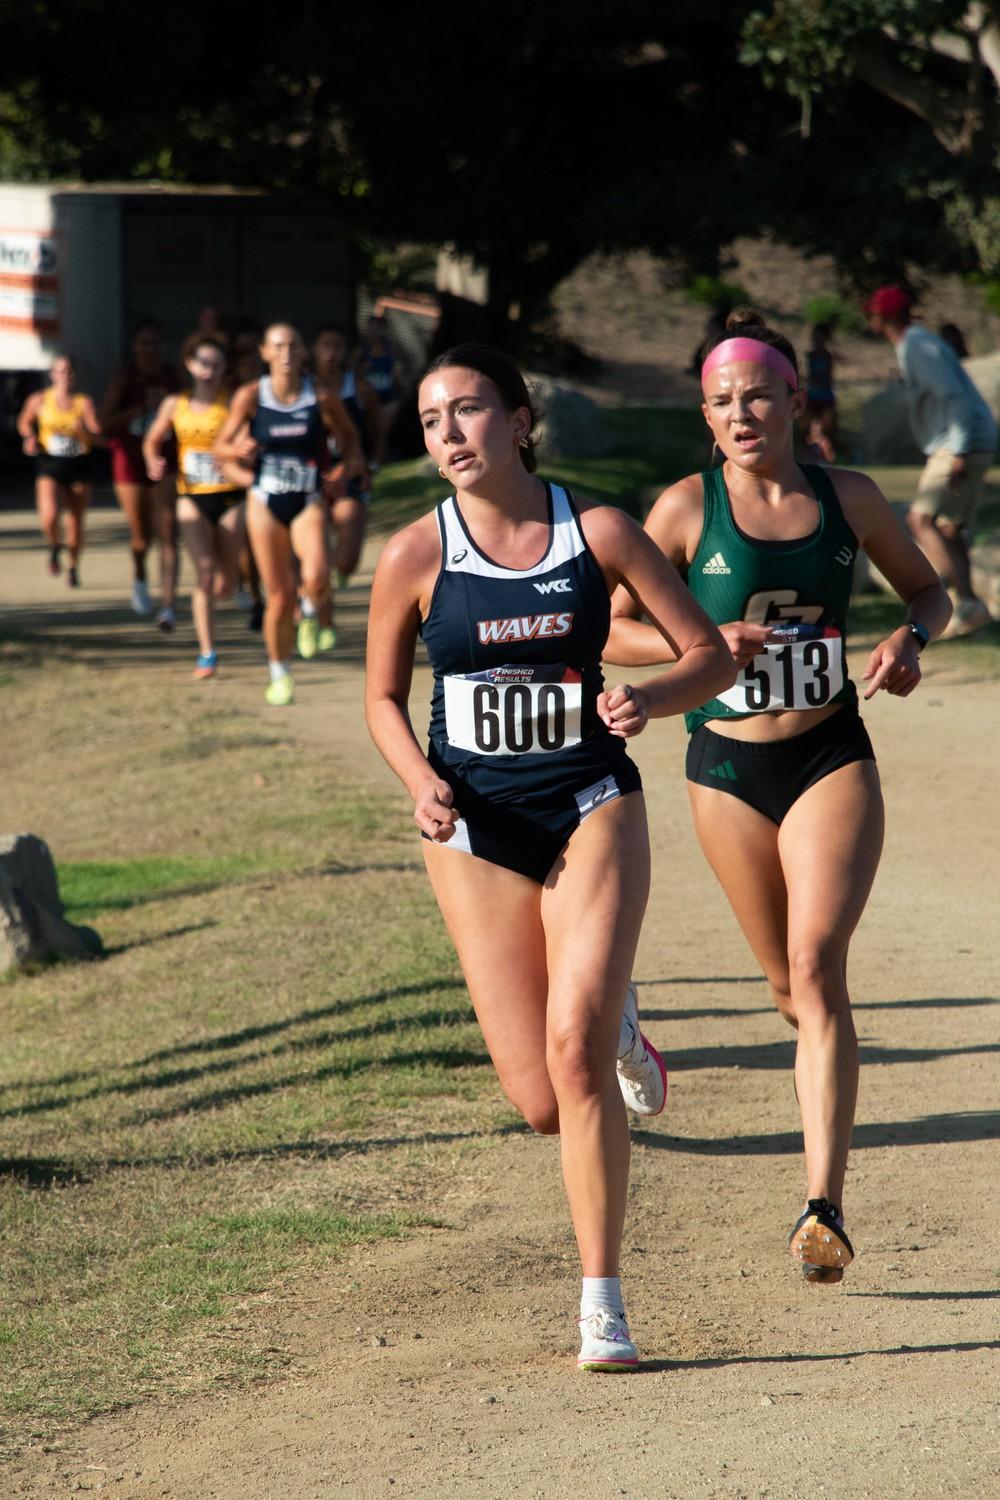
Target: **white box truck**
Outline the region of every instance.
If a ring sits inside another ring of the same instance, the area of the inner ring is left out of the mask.
[[[319,321],[352,321],[355,313],[355,268],[350,241],[328,207],[221,187],[177,189],[151,186],[0,183],[0,424],[9,439],[23,395],[40,384],[55,352],[66,349],[77,360],[79,385],[99,401],[113,370],[125,360],[131,327],[140,317],[155,317],[163,324],[165,353],[175,359],[201,308],[211,304],[224,315],[256,319],[261,325],[280,317],[299,325],[307,337]]]

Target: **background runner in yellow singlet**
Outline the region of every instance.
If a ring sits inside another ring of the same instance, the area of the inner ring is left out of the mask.
[[[36,459],[36,503],[41,529],[50,547],[49,572],[59,574],[62,545],[62,514],[66,515],[66,545],[69,555],[66,582],[72,588],[79,584],[79,564],[84,538],[85,514],[93,489],[91,461],[92,444],[101,431],[91,396],[75,390],[76,373],[73,357],[62,353],[53,362],[49,387],[28,397],[16,423],[24,452]]]
[[[226,352],[221,342],[208,336],[197,340],[186,366],[192,385],[191,393],[165,398],[142,447],[147,471],[154,482],[164,475],[167,465],[161,449],[172,430],[178,443],[178,521],[196,572],[191,605],[200,648],[193,674],[202,679],[214,676],[217,669],[213,600],[229,597],[235,587],[240,549],[245,541],[244,490],[223,473],[214,456],[214,448],[230,411],[225,390]]]

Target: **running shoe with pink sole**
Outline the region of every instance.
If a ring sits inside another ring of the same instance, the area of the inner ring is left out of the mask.
[[[622,1027],[623,1035],[632,1034],[629,1048],[617,1058],[617,1076],[626,1107],[639,1116],[656,1116],[665,1108],[668,1087],[667,1068],[662,1057],[640,1030],[636,986],[631,980],[627,988]]]

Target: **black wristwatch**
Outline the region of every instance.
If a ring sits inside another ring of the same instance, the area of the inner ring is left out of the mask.
[[[930,638],[928,630],[920,623],[916,621],[905,621],[902,628],[908,629],[918,642],[918,652],[922,650],[928,643]]]

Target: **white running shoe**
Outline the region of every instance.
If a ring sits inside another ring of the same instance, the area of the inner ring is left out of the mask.
[[[941,636],[942,641],[960,638],[973,634],[991,625],[994,621],[989,609],[982,599],[976,597],[969,600],[959,600],[955,605],[951,619]]]
[[[627,1048],[617,1058],[617,1073],[619,1085],[627,1108],[638,1116],[653,1116],[663,1112],[667,1095],[667,1069],[662,1057],[640,1030],[636,986],[630,980],[627,989],[620,1041]]]
[[[625,1316],[609,1308],[601,1308],[577,1320],[581,1335],[581,1348],[577,1364],[578,1369],[586,1371],[619,1372],[635,1371],[640,1367],[636,1346],[631,1340]]]
[[[149,616],[154,609],[146,583],[137,579],[132,584],[131,599],[131,608],[139,616]]]

